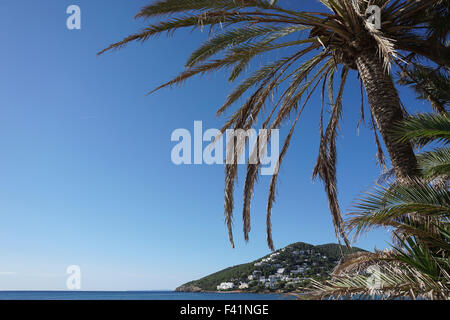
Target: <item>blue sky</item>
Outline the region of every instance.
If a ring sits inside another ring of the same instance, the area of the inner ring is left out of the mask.
[[[222,73],[194,79],[182,87],[145,97],[146,92],[179,73],[192,50],[207,37],[207,33],[184,31],[175,34],[174,38],[160,37],[145,44],[134,44],[123,50],[96,57],[99,50],[144,26],[144,22],[132,20],[139,8],[148,1],[65,0],[27,1],[18,0],[0,2],[0,37],[4,45],[0,53],[0,259],[0,290],[64,290],[67,265],[80,265],[82,274],[82,290],[141,290],[172,289],[184,282],[201,277],[225,267],[250,261],[268,253],[265,237],[265,210],[269,178],[262,178],[256,188],[252,208],[252,229],[250,242],[246,244],[241,233],[242,170],[236,191],[235,232],[236,249],[230,248],[223,217],[224,170],[222,166],[175,166],[169,158],[174,144],[170,139],[172,131],[178,128],[193,130],[194,120],[202,120],[204,128],[219,128],[226,118],[215,118],[215,111],[232,87]],[[318,121],[320,97],[315,94],[299,123],[280,174],[277,200],[273,212],[273,235],[277,249],[299,240],[314,244],[336,242],[325,195],[321,182],[311,183],[311,176],[318,148]],[[366,125],[357,135],[356,125],[359,119],[359,83],[354,76],[347,86],[341,135],[338,143],[340,200],[344,211],[348,211],[356,196],[370,186],[380,173],[375,161],[376,150],[372,134]],[[355,244],[366,249],[385,248],[390,238],[385,230],[371,232]],[[66,29],[66,8],[74,3],[82,9],[82,30]],[[426,110],[427,106],[415,100],[411,91],[401,89],[402,98],[410,111]],[[317,7],[316,1],[309,1],[305,8]]]

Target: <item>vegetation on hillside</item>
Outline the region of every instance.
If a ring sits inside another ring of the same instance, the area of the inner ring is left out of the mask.
[[[327,278],[343,255],[358,252],[364,252],[360,249],[356,248],[347,249],[349,248],[335,244],[328,244],[315,246],[306,243],[298,242],[252,262],[227,268],[197,280],[185,284],[181,287],[197,287],[207,291],[216,291],[219,284],[226,282],[233,282],[237,290],[240,283],[247,283],[249,288],[243,290],[257,292],[272,290],[279,290],[288,292],[302,289],[309,283],[310,279],[323,279]],[[285,269],[283,273],[285,278],[292,278],[289,280],[281,280],[281,276],[275,286],[269,287],[260,281],[261,278],[268,279],[272,275],[276,274],[280,268]],[[297,266],[304,266],[304,272],[295,275],[291,274],[291,270],[297,269]],[[253,280],[249,280],[249,275],[258,274]],[[291,287],[285,284],[292,282]],[[295,282],[291,280],[299,278]],[[302,250],[304,254],[300,254]]]

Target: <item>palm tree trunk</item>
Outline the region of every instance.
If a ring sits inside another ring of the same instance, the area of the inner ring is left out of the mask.
[[[398,181],[405,181],[409,177],[415,177],[418,173],[417,161],[412,147],[409,142],[399,142],[392,136],[391,131],[394,125],[404,118],[399,97],[391,76],[385,71],[382,61],[376,52],[366,50],[360,53],[356,60],[356,64],[367,94],[371,110],[387,149]]]

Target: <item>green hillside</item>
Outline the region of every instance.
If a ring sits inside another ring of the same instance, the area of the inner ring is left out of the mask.
[[[231,288],[222,289],[223,291],[230,290],[239,290],[252,292],[271,291],[288,291],[297,290],[308,284],[311,278],[318,279],[322,279],[327,278],[342,256],[351,252],[363,251],[362,249],[356,248],[348,249],[344,246],[340,246],[337,244],[328,244],[316,246],[301,242],[297,242],[252,262],[227,268],[200,279],[185,284],[176,289],[178,291],[215,291],[219,289],[216,287],[223,283],[227,283]]]

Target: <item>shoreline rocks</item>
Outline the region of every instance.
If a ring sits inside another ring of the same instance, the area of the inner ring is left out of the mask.
[[[183,285],[175,289],[175,292],[203,292],[204,290],[194,285]]]

